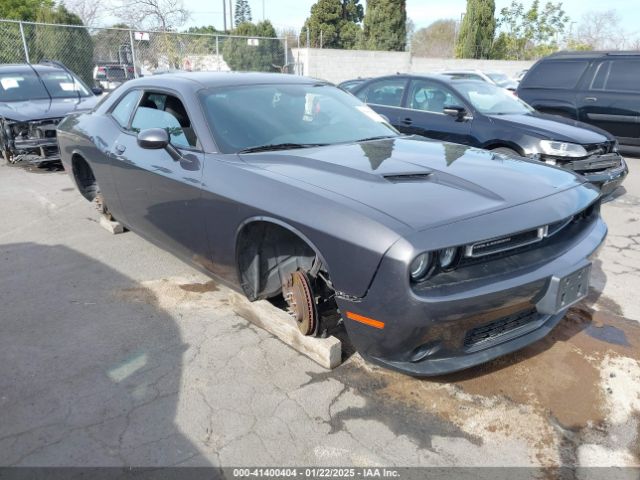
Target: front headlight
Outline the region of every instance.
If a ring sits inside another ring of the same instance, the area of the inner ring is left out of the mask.
[[[443,269],[448,269],[453,265],[457,255],[458,249],[454,247],[452,247],[440,251],[438,257],[439,255],[439,266]]]
[[[560,157],[579,158],[588,156],[588,153],[584,147],[577,144],[553,141],[545,140],[541,140],[539,144],[541,149],[544,154],[552,156]]]
[[[415,258],[411,264],[410,269],[410,276],[412,281],[418,282],[426,278],[431,271],[432,261],[432,257],[431,253],[426,252],[419,255]]]

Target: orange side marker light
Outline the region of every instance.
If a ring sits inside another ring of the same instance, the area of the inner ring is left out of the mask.
[[[384,329],[385,326],[384,322],[379,321],[348,311],[346,314],[347,318],[364,324],[378,329]]]

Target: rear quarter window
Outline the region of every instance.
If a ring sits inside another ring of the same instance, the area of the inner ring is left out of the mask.
[[[589,65],[589,61],[543,61],[533,68],[528,74],[523,81],[523,87],[528,88],[567,89],[568,90],[575,88]]]
[[[640,60],[617,59],[611,62],[611,65],[606,83],[605,90],[612,91],[640,92]]]

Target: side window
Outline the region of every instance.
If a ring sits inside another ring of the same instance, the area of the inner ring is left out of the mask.
[[[566,61],[543,61],[535,66],[528,74],[525,78],[524,88],[574,89],[590,63],[584,60],[572,61]]]
[[[129,92],[123,97],[112,111],[111,115],[122,128],[127,128],[129,120],[134,109],[136,107],[140,92],[136,90]]]
[[[396,107],[400,107],[405,88],[406,88],[406,79],[386,79],[375,82],[358,94],[358,98],[359,98],[367,103],[381,105]]]
[[[181,101],[176,97],[166,94],[151,92],[146,92],[143,97],[138,108],[135,113],[131,126],[133,131],[138,132],[145,129],[154,128],[164,128],[169,132],[172,145],[177,147],[194,148],[197,144],[197,138],[186,111]]]
[[[423,80],[412,81],[407,100],[407,107],[416,110],[442,114],[445,106],[460,106],[464,104],[445,87],[435,82]]]
[[[612,61],[609,75],[606,84],[605,89],[609,91],[617,91],[640,92],[640,61],[636,60],[617,59]]]

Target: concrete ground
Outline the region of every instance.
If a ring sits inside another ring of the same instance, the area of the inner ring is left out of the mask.
[[[37,173],[6,166],[0,167],[0,461],[0,465],[63,466],[147,466],[170,465],[234,466],[338,465],[345,466],[471,466],[640,465],[640,300],[640,177],[634,174],[640,160],[631,159],[625,194],[603,207],[611,233],[596,265],[593,291],[588,301],[573,309],[548,338],[522,351],[460,374],[428,380],[417,380],[365,364],[356,354],[335,371],[327,371],[237,315],[227,300],[228,291],[132,233],[112,237],[98,225],[94,207],[81,198],[66,175],[59,172]]]

